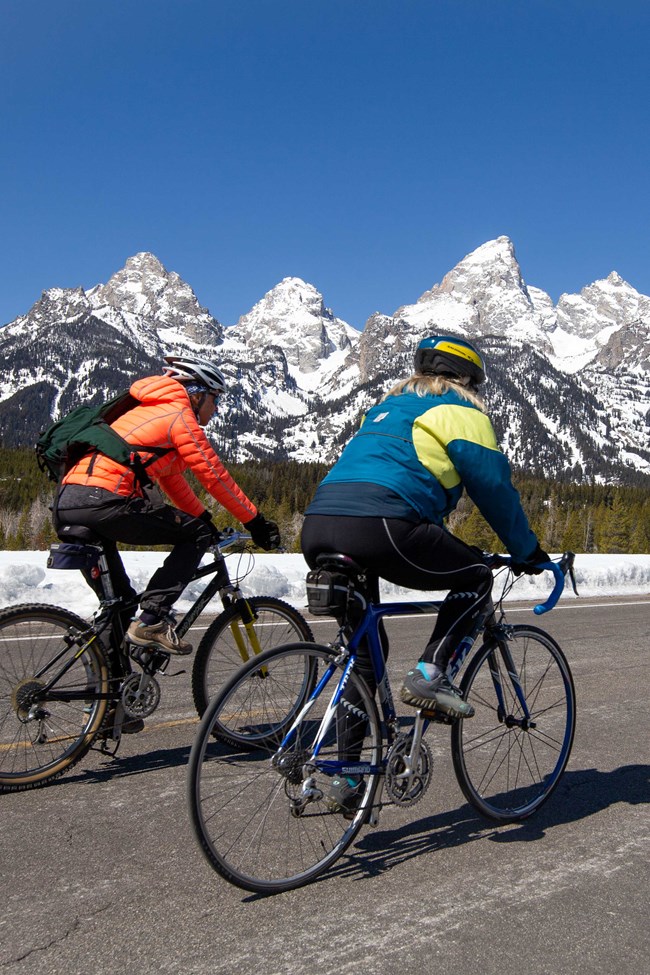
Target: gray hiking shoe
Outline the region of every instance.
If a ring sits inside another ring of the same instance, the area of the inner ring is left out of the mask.
[[[342,813],[344,818],[350,820],[354,818],[364,793],[365,786],[362,779],[353,784],[346,776],[335,775],[330,782],[324,796],[325,802],[330,812]]]
[[[473,707],[464,701],[460,693],[449,681],[445,674],[431,679],[417,667],[407,673],[400,694],[402,702],[424,710],[438,710],[454,718],[471,718],[475,712]]]
[[[126,634],[126,641],[140,647],[154,647],[159,648],[170,654],[185,655],[192,653],[193,647],[191,643],[181,640],[175,631],[171,623],[163,620],[153,624],[145,624],[138,620],[134,620],[130,625]]]

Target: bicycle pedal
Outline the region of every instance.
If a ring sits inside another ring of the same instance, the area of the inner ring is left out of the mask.
[[[433,709],[434,710],[426,710],[422,709],[421,711],[422,717],[429,721],[449,725],[454,724],[457,719],[441,711]]]
[[[171,657],[169,653],[154,646],[148,647],[143,647],[133,644],[129,644],[129,654],[131,658],[141,666],[146,673],[164,673],[170,661]]]

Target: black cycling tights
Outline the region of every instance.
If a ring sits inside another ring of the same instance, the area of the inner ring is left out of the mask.
[[[474,550],[439,526],[429,523],[414,523],[398,519],[308,515],[305,519],[302,534],[302,550],[309,566],[314,568],[317,555],[329,552],[340,552],[349,556],[366,569],[371,599],[379,601],[379,577],[408,589],[428,591],[449,590],[437,616],[434,629],[420,659],[436,663],[443,671],[459,641],[471,630],[476,617],[489,600],[493,581],[492,572],[478,558]],[[359,669],[373,693],[376,689],[367,646],[359,647]],[[348,728],[344,738],[356,737],[350,723],[353,719],[342,715],[341,720]],[[382,625],[380,635],[385,657],[389,649],[387,635]]]

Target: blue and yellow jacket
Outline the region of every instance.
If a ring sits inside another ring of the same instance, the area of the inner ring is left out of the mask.
[[[464,489],[514,558],[524,559],[536,549],[537,538],[530,528],[517,492],[512,484],[509,463],[499,448],[488,416],[452,390],[443,394],[420,396],[414,393],[404,393],[390,397],[369,410],[360,429],[345,447],[339,460],[321,483],[306,514],[404,518],[413,521],[425,520],[439,524],[456,506]]]

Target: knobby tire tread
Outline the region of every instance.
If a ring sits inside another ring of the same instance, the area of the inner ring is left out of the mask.
[[[192,693],[195,707],[200,718],[204,714],[210,701],[205,692],[207,673],[212,655],[217,649],[218,640],[223,632],[228,629],[232,620],[240,616],[238,606],[234,604],[224,610],[212,621],[200,642],[195,655],[192,672]],[[278,610],[283,619],[291,620],[295,628],[295,639],[311,643],[314,639],[310,626],[300,612],[294,607],[279,598],[266,596],[254,596],[247,600],[252,607],[259,610]]]
[[[18,783],[4,778],[0,770],[0,794],[21,792],[49,785],[73,767],[87,754],[103,727],[109,706],[109,701],[101,701],[94,729],[80,737],[77,748],[64,759],[60,759],[60,766],[51,771],[35,772],[32,780]],[[0,630],[7,621],[34,618],[47,617],[64,622],[67,628],[73,627],[82,631],[88,629],[88,622],[67,609],[49,604],[25,603],[6,608],[0,612]],[[110,686],[110,663],[102,643],[98,638],[91,652],[95,655],[104,675],[103,679],[105,692]]]

